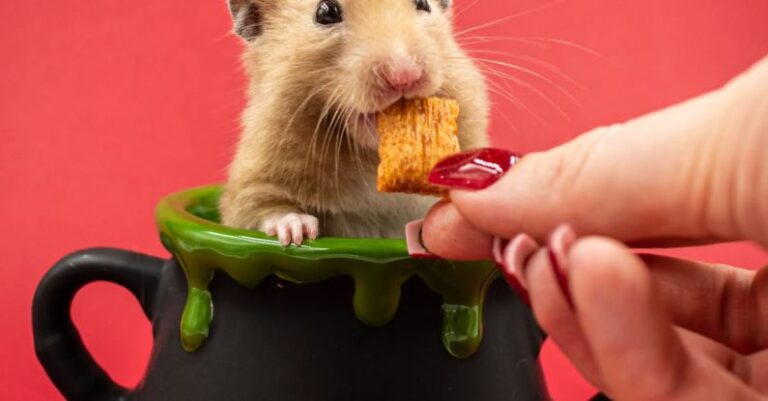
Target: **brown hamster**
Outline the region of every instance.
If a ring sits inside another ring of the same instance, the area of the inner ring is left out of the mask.
[[[235,32],[245,40],[243,62],[250,79],[248,104],[242,116],[243,131],[220,203],[222,222],[227,225],[258,230],[277,236],[285,246],[322,235],[349,237],[401,237],[404,224],[423,215],[436,198],[415,195],[377,193],[375,186],[378,160],[375,114],[402,98],[439,96],[457,99],[460,106],[459,128],[461,149],[481,147],[487,143],[488,98],[483,76],[454,39],[450,0],[229,0]]]

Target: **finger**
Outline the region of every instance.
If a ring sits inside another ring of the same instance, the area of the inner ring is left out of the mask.
[[[642,261],[621,244],[611,240],[593,237],[579,240],[571,248],[567,255],[568,265],[568,280],[579,324],[589,345],[608,393],[616,399],[629,400],[637,399],[692,400],[710,399],[727,400],[743,400],[758,399],[757,394],[704,354],[689,352],[675,331],[663,304],[657,298],[652,277]]]
[[[424,245],[430,252],[447,259],[456,260],[477,260],[490,258],[491,250],[492,236],[487,233],[476,228],[460,215],[454,206],[448,202],[440,202],[434,206],[425,217],[422,228],[422,240]]]
[[[750,384],[752,368],[750,359],[728,347],[698,333],[678,327],[676,331],[686,349],[692,352],[700,353],[705,355],[716,364],[724,368],[728,372],[741,381]]]
[[[460,214],[452,203],[442,202],[435,205],[427,214],[423,222],[422,233],[422,240],[426,247],[431,253],[447,259],[458,260],[472,260],[491,259],[493,250],[487,245],[493,241],[493,235],[476,227]],[[657,239],[649,241],[629,244],[646,247],[689,246],[713,243],[718,241],[711,239],[694,240]]]
[[[283,246],[289,246],[292,240],[292,237],[290,233],[289,226],[283,223],[278,223],[277,228],[277,233],[279,242]]]
[[[768,382],[765,377],[768,377],[768,349],[767,349],[760,352],[753,354],[748,357],[750,364],[750,377],[748,381],[756,390],[764,394],[768,394]]]
[[[461,214],[475,226],[490,233],[508,238],[522,231],[541,241],[557,224],[569,223],[580,233],[610,236],[626,243],[641,242],[645,244],[696,243],[725,239],[768,239],[768,178],[768,172],[763,151],[768,145],[768,117],[743,111],[765,109],[763,113],[768,115],[768,94],[732,84],[727,89],[719,90],[670,108],[618,125],[597,129],[548,152],[531,154],[523,158],[492,186],[480,191],[452,190],[450,196]],[[768,82],[768,59],[760,66],[763,74],[748,74],[749,82]],[[733,139],[737,132],[740,140]]]
[[[277,222],[274,220],[270,220],[265,223],[263,227],[263,231],[268,235],[272,236],[277,235]]]
[[[751,353],[768,347],[768,327],[762,323],[768,319],[768,273],[765,269],[757,273],[728,266],[709,264],[655,255],[641,255],[642,259],[648,267],[654,279],[660,302],[665,306],[675,324],[713,339],[743,353]]]
[[[304,231],[309,238],[313,240],[316,239],[319,233],[319,222],[317,218],[313,216],[309,215],[299,215],[304,228]]]
[[[524,231],[540,241],[559,224],[565,222],[571,224],[578,232],[610,236],[623,241],[647,240],[662,237],[692,237],[713,236],[695,220],[698,216],[691,204],[692,195],[686,193],[695,177],[691,177],[680,156],[703,146],[702,141],[690,132],[701,131],[695,126],[678,127],[676,133],[663,128],[669,119],[680,118],[675,108],[621,125],[597,129],[548,152],[531,154],[525,157],[495,184],[482,191],[451,191],[451,198],[462,215],[479,227],[493,233],[511,235]],[[685,114],[696,115],[714,107],[715,101],[711,97],[687,104]],[[684,209],[688,215],[680,214]]]
[[[602,387],[598,371],[588,346],[580,329],[575,315],[559,285],[545,249],[541,249],[532,256],[515,253],[514,240],[504,252],[505,272],[523,272],[524,278],[520,281],[528,288],[532,306],[541,326],[589,381],[598,387]],[[645,260],[654,276],[656,286],[661,282],[664,296],[659,296],[667,310],[673,311],[673,315],[680,314],[679,308],[685,310],[684,320],[709,320],[710,316],[718,317],[723,315],[716,306],[701,303],[701,299],[709,299],[708,295],[718,293],[709,287],[719,286],[721,273],[732,271],[749,274],[735,269],[707,265],[670,258],[648,255]],[[686,345],[708,355],[715,361],[743,380],[747,380],[749,369],[744,357],[730,348],[700,334],[680,328],[678,332]],[[573,241],[566,231],[558,229],[550,236],[549,245],[552,249],[560,247],[565,253]],[[752,325],[737,324],[736,328],[753,334]],[[592,257],[603,258],[602,254],[596,254]],[[524,265],[520,261],[526,259],[530,261]],[[704,274],[696,274],[708,270],[712,271]],[[681,283],[683,288],[676,288]]]
[[[289,217],[289,222],[292,239],[293,243],[299,245],[303,242],[304,228],[301,220],[298,215],[293,215]]]
[[[508,239],[523,231],[540,241],[557,225],[567,221],[580,233],[609,235],[626,243],[647,247],[692,245],[715,242],[731,238],[751,238],[768,244],[768,202],[768,170],[761,152],[768,144],[768,100],[764,92],[754,90],[768,83],[768,57],[724,89],[620,125],[597,129],[551,151],[526,156],[498,182],[487,189],[475,192],[458,190],[451,191],[451,198],[464,221],[451,212],[449,221],[441,222],[442,207],[431,211],[423,227],[424,238],[441,254],[463,258],[463,253],[443,245],[460,244],[472,239],[465,226]],[[747,138],[736,141],[731,136],[735,131]],[[475,246],[468,250],[474,258],[480,251]],[[482,256],[491,257],[489,249]]]
[[[513,268],[520,270],[524,280],[537,321],[542,328],[587,380],[599,389],[604,387],[600,377],[600,373],[573,310],[569,305],[558,284],[554,272],[549,263],[546,249],[542,248],[531,256],[526,264]]]

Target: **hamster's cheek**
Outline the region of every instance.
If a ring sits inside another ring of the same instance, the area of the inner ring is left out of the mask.
[[[424,67],[424,78],[420,89],[411,97],[425,97],[438,95],[440,90],[444,83],[444,75],[443,66],[440,59],[437,55],[429,55],[425,58]]]
[[[376,124],[375,117],[371,115],[360,114],[358,117],[350,121],[347,125],[347,131],[355,143],[362,148],[375,150],[378,149],[379,139]]]

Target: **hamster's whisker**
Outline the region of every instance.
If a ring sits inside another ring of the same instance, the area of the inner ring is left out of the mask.
[[[325,102],[318,117],[312,136],[312,144],[310,148],[312,153],[313,158],[317,156],[317,170],[322,171],[326,163],[325,159],[323,157],[323,149],[327,140],[328,134],[323,139],[323,143],[321,146],[320,155],[315,155],[317,144],[317,139],[321,128],[332,106],[333,101],[340,91],[340,86],[337,85]],[[317,194],[319,202],[323,204],[326,202],[324,198],[328,192],[324,190],[324,174],[316,174],[317,182]]]
[[[545,49],[549,47],[545,44],[537,41],[533,38],[527,37],[503,36],[478,36],[474,35],[472,36],[468,36],[457,40],[457,43],[463,47],[467,47],[475,44],[482,43],[505,42],[513,42],[520,43],[538,48]]]
[[[334,99],[332,102],[329,98],[329,103],[333,105],[334,111],[330,120],[326,137],[324,138],[323,145],[321,152],[321,158],[325,161],[327,161],[327,152],[331,150],[331,145],[338,135],[338,128],[340,108],[337,103],[339,99]],[[331,184],[337,195],[339,190],[338,185],[338,177],[334,175],[334,179]],[[336,155],[334,155],[334,165],[336,165]],[[336,169],[334,173],[338,173]]]
[[[494,26],[502,23],[507,22],[513,19],[521,17],[538,12],[562,3],[566,0],[556,0],[540,6],[513,14],[490,22],[465,29],[461,31],[455,33],[455,37],[459,38],[467,33],[486,28]]]
[[[364,176],[365,169],[363,161],[360,153],[361,151],[361,147],[357,140],[351,139],[351,135],[347,134],[347,143],[350,150],[351,157],[355,162],[357,170],[360,176]],[[353,131],[358,132],[360,123],[361,115],[358,111],[353,115],[355,116],[354,123]],[[347,104],[357,104],[361,103],[354,98],[355,102],[351,101]],[[360,97],[360,90],[355,92],[356,97]],[[353,114],[351,112],[347,119],[352,118]],[[348,122],[345,124],[349,124]]]
[[[317,124],[310,138],[310,143],[307,151],[308,153],[306,158],[305,156],[305,172],[309,166],[309,161],[312,160],[312,155],[316,147],[316,141],[318,129]],[[310,97],[318,94],[322,91],[328,88],[334,86],[332,81],[320,86],[304,101],[308,101]],[[318,121],[321,120],[319,116]],[[299,109],[302,107],[300,105]],[[322,115],[322,109],[321,112]]]
[[[328,148],[334,131],[334,124],[335,118],[338,112],[338,109],[336,109],[334,104],[329,98],[328,104],[329,108],[324,120],[325,130],[325,134],[321,145],[320,154],[320,159],[322,160],[322,164],[325,168],[329,168],[328,161],[326,157]],[[332,117],[329,120],[328,118],[329,114]],[[333,108],[332,114],[330,114]]]
[[[502,72],[485,65],[478,66],[483,72],[516,84],[521,86],[536,94],[538,96],[552,107],[567,120],[570,120],[568,114],[553,100],[542,91],[526,81],[518,77],[508,74]]]
[[[460,9],[459,10],[458,6],[453,14],[453,18],[456,18],[477,4],[479,0],[474,0],[474,1],[465,6]]]
[[[493,93],[498,95],[510,101],[513,105],[527,113],[531,115],[532,118],[542,126],[548,126],[549,124],[523,102],[521,100],[510,93],[509,89],[494,81],[488,80],[489,85],[488,90]],[[506,117],[505,113],[500,113],[505,117]]]
[[[555,65],[538,58],[529,56],[519,55],[511,53],[499,51],[483,49],[468,49],[467,51],[470,55],[477,54],[489,54],[503,56],[528,62],[536,65],[547,70],[549,72],[564,80],[569,84],[583,90],[587,88],[583,84],[566,74]]]
[[[498,70],[492,66],[501,63],[503,67],[506,63],[502,63],[492,59],[487,65],[485,62],[490,59],[474,58],[477,62],[477,68],[487,75],[513,82],[529,90],[537,95],[552,107],[567,120],[571,120],[569,116],[562,108],[547,95],[527,81],[521,78]],[[545,77],[542,77],[545,82],[549,83],[554,87],[568,96],[577,106],[581,106],[579,102],[566,90]],[[513,69],[519,72],[521,67]],[[534,74],[539,75],[532,71],[524,69]],[[450,58],[443,58],[446,60],[450,60]]]
[[[515,106],[529,114],[539,123],[546,126],[547,124],[545,120],[540,115],[536,113],[521,100],[511,93],[511,89],[507,86],[503,85],[504,80],[502,83],[489,79],[488,81],[490,91],[510,101]],[[484,71],[482,72],[491,74],[495,71]]]
[[[351,159],[353,158],[352,143],[351,145],[352,139],[347,133],[350,125],[350,120],[353,115],[351,107],[348,103],[345,102],[345,106],[343,108],[343,113],[345,117],[342,124],[342,128],[339,135],[339,143],[337,146],[337,174],[338,172],[338,161],[341,157],[342,146],[346,143],[347,149],[349,153],[348,155]]]
[[[351,159],[355,162],[358,172],[362,172],[362,161],[359,154],[359,147],[356,140],[350,137],[349,132],[349,116],[346,123],[345,121],[345,125],[347,125],[347,135],[345,140]],[[355,124],[352,128],[353,131],[357,132],[359,125],[359,118],[356,118],[353,123]]]
[[[333,184],[334,188],[336,188],[338,193],[339,185],[339,163],[340,157],[339,153],[341,149],[341,140],[343,137],[341,130],[337,129],[338,130],[334,130],[334,139],[335,143],[334,148],[335,151],[333,155],[334,159],[334,172],[333,177],[334,179]]]
[[[339,117],[337,123],[336,129],[333,130],[335,138],[334,155],[334,186],[339,189],[339,168],[340,154],[342,142],[344,135],[344,131],[346,107],[342,105],[341,106],[337,105],[337,109],[339,113]]]
[[[373,71],[373,75],[374,85],[378,87],[385,83],[384,77],[382,75],[381,71],[378,69],[374,68]],[[369,95],[371,98],[371,100],[373,100],[373,96]]]
[[[584,45],[565,40],[564,39],[543,37],[536,37],[531,39],[533,39],[538,41],[551,43],[568,47],[581,51],[600,59],[605,62],[610,64],[614,64],[615,62],[609,58],[597,51]]]
[[[507,80],[502,81],[501,83],[490,79],[485,79],[488,85],[487,90],[491,93],[498,95],[510,102],[515,106],[531,115],[532,118],[538,123],[543,126],[547,126],[549,124],[544,120],[524,103],[510,92],[511,89],[501,84]],[[514,132],[516,135],[520,135],[521,133],[516,124],[508,117],[507,113],[500,113],[501,116],[507,124]],[[483,69],[481,65],[479,68],[484,75],[494,75],[497,71]]]
[[[316,88],[310,92],[307,96],[292,114],[286,125],[284,129],[284,135],[286,135],[292,126],[298,113],[302,111],[306,107],[310,100],[328,87],[330,83],[326,83],[325,85],[321,85]]]
[[[514,64],[493,59],[483,58],[477,58],[473,58],[481,63],[486,63],[501,66],[527,74],[539,79],[549,84],[569,98],[573,103],[580,107],[582,106],[581,104],[574,95],[560,85],[559,85],[551,79],[530,69]]]
[[[507,127],[511,129],[513,134],[517,137],[518,137],[523,134],[521,132],[515,123],[511,120],[507,114],[508,113],[499,113],[499,115],[501,115],[505,122]],[[489,89],[489,93],[495,93],[493,89]]]
[[[357,90],[354,93],[354,97],[353,101],[349,102],[350,105],[374,104],[373,91],[369,89],[375,84],[381,72],[375,71],[374,74],[366,74],[363,85],[356,85]],[[354,151],[354,156],[358,173],[361,177],[365,177],[367,172],[365,168],[366,164],[363,159],[363,152],[366,151],[356,140],[351,140]],[[369,117],[358,109],[355,110],[354,131],[359,132],[360,126],[364,117],[366,119],[365,124],[369,124],[372,122],[367,120]],[[370,186],[365,186],[365,190],[370,194],[374,193]]]
[[[473,35],[457,39],[457,43],[464,47],[479,43],[504,42],[517,42],[545,49],[551,47],[548,45],[557,45],[574,49],[582,52],[614,65],[614,61],[602,54],[596,50],[584,45],[560,38],[535,36],[531,37],[507,36],[499,36],[487,35],[483,36]]]

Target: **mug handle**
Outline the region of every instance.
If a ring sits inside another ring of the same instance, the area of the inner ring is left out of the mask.
[[[97,364],[85,347],[72,321],[70,311],[71,303],[77,291],[87,284],[97,281],[107,281],[123,286],[133,294],[141,305],[146,316],[151,320],[154,312],[154,301],[161,275],[162,259],[124,250],[100,248],[80,251],[65,257],[55,264],[38,285],[33,301],[32,316],[34,341],[36,354],[49,377],[64,397],[69,400],[98,400],[102,401],[125,400],[129,390],[113,382],[106,372]]]

